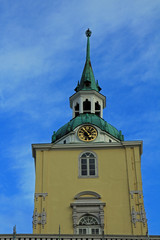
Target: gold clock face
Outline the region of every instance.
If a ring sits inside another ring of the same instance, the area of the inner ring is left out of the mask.
[[[83,126],[79,128],[78,132],[78,136],[80,140],[87,142],[88,142],[92,141],[96,139],[98,133],[97,132],[97,131],[93,126],[89,125],[83,125]]]

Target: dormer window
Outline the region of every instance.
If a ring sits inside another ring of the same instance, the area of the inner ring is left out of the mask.
[[[91,103],[87,98],[83,103],[83,113],[91,113]]]

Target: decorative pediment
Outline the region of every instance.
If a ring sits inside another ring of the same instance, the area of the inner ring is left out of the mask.
[[[98,193],[91,191],[84,191],[79,193],[73,198],[76,199],[100,199],[101,197]]]
[[[101,198],[101,196],[97,193],[93,191],[83,191],[75,195],[74,199],[76,200],[72,203],[70,205],[72,208],[72,217],[73,221],[74,233],[79,233],[77,232],[80,226],[80,219],[83,219],[83,217],[91,217],[98,220],[98,223],[101,230],[101,232],[103,232],[104,226],[104,207],[106,204],[100,200]]]

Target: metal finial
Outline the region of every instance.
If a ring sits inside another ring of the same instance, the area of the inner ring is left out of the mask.
[[[13,234],[16,234],[16,224],[13,228]]]
[[[13,228],[13,240],[16,240],[16,224]]]
[[[85,33],[87,37],[90,37],[92,33],[89,28],[88,28]]]

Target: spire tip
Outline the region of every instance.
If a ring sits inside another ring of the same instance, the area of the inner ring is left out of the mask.
[[[88,28],[85,33],[87,37],[90,37],[92,33],[89,28]]]

